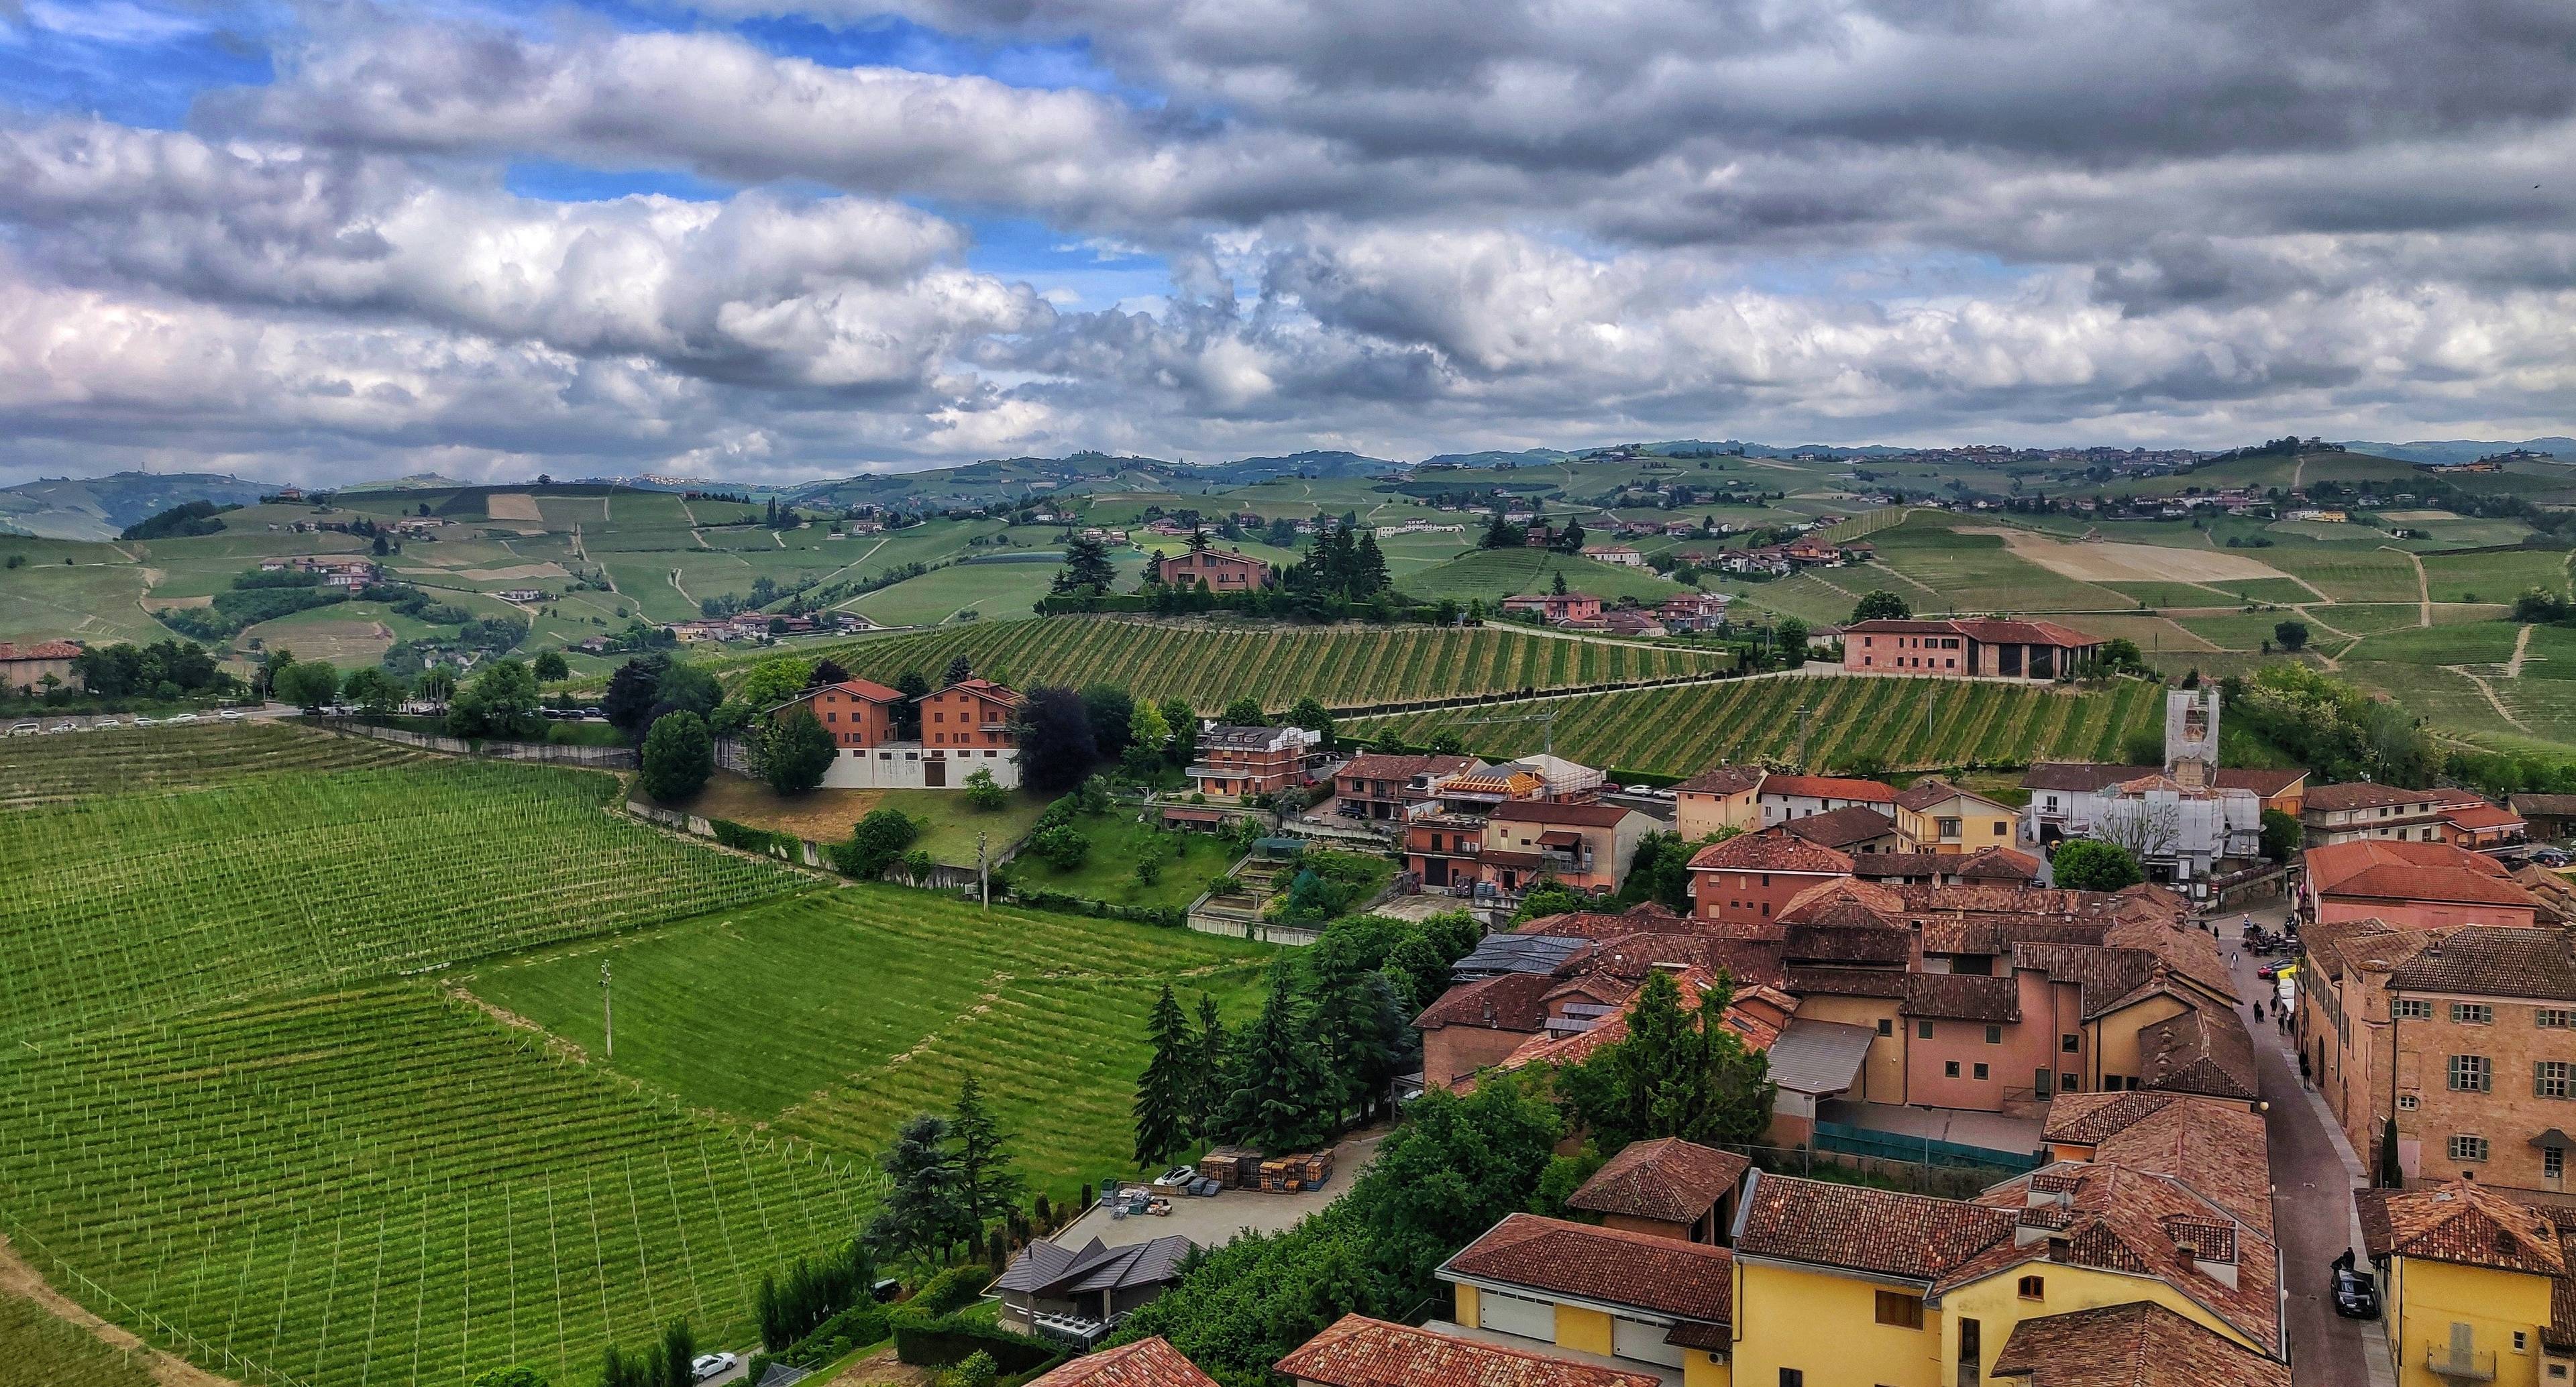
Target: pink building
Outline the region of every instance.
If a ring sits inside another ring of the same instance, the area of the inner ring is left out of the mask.
[[[2058,983],[2037,969],[2018,969],[2003,977],[1928,973],[1910,976],[1899,1015],[1909,1030],[1905,1052],[1908,1072],[1905,1099],[1909,1104],[1988,1111],[2042,1101],[2059,1088],[2062,1072],[2082,1073],[2083,1022],[2078,986]],[[2076,1049],[2065,1049],[2066,1037],[2074,1038]]]
[[[2392,839],[2358,839],[2305,850],[2302,895],[2310,919],[2325,923],[2376,918],[2398,928],[2429,928],[2465,924],[2532,927],[2540,903],[2491,857],[2442,842],[2410,842]]]

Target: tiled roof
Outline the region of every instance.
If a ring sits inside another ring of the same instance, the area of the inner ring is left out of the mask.
[[[2019,784],[2026,790],[2082,793],[2100,790],[2157,771],[2155,767],[2114,765],[2102,763],[2066,763],[2042,762],[2031,765]]]
[[[1893,803],[1897,794],[1894,788],[1879,781],[1859,778],[1780,774],[1766,776],[1761,788],[1761,795],[1769,796],[1848,800],[1864,802]]]
[[[1545,1020],[1543,997],[1556,983],[1552,974],[1514,972],[1452,986],[1413,1020],[1416,1028],[1426,1030],[1452,1025],[1465,1025],[1528,1033],[1542,1030]]]
[[[1489,816],[1492,821],[1574,825],[1588,827],[1614,827],[1637,811],[1613,804],[1546,801],[1511,801],[1496,806]]]
[[[2474,925],[2455,928],[2427,941],[2412,957],[2392,968],[2389,986],[2410,991],[2452,992],[2558,1001],[2576,999],[2576,961],[2571,961],[2566,940],[2557,930]]]
[[[2115,921],[2102,935],[2105,946],[2138,950],[2152,957],[2160,966],[2193,982],[2216,998],[2232,1005],[2237,995],[2235,979],[2218,950],[2215,940],[2204,931],[2155,919],[2133,918]]]
[[[1024,695],[999,683],[980,678],[970,678],[952,683],[937,693],[959,692],[1007,707],[1015,707],[1025,701]]]
[[[1910,919],[1926,955],[2005,955],[2019,943],[2100,946],[2105,928],[2099,921],[2023,917],[2009,914],[1981,912]]]
[[[2562,1275],[2569,1271],[2557,1226],[2549,1216],[2472,1181],[2457,1181],[2412,1190],[2366,1189],[2355,1193],[2366,1246],[2373,1259],[2393,1255],[2550,1276]]]
[[[880,703],[898,703],[907,701],[907,696],[899,690],[865,679],[853,678],[832,684],[809,687],[792,696],[779,706],[808,699],[828,690],[836,690],[866,701]]]
[[[1677,793],[1697,793],[1725,796],[1757,789],[1764,781],[1766,773],[1762,768],[1753,766],[1723,765],[1709,768],[1671,788]]]
[[[1661,1387],[1658,1376],[1623,1372],[1354,1315],[1344,1317],[1277,1362],[1274,1370],[1289,1377],[1336,1387]]]
[[[2139,1301],[2018,1320],[1993,1366],[1991,1376],[2027,1378],[2029,1387],[2262,1387],[2290,1387],[2289,1365],[2255,1352],[2153,1301]]]
[[[1959,867],[1957,873],[1964,883],[1991,882],[2035,883],[2039,875],[2040,861],[2031,855],[2011,848],[1992,846],[1968,855],[1966,862]]]
[[[1580,911],[1533,918],[1511,931],[1520,934],[1540,934],[1591,939],[1607,939],[1646,930],[1691,932],[1696,922],[1693,917],[1679,916],[1658,903],[1648,902],[1617,913]]]
[[[2445,820],[2457,828],[2468,830],[2487,828],[2507,828],[2524,826],[2527,822],[2521,815],[2488,803],[2451,808],[2443,813]]]
[[[1955,875],[1969,860],[1960,855],[1926,852],[1889,852],[1855,856],[1854,875],[1863,880],[1884,882],[1891,878],[1904,881],[1929,883],[1933,878]]]
[[[2367,782],[2353,782],[2312,787],[2304,797],[2303,808],[2310,811],[2337,812],[2364,808],[2393,807],[2416,804],[2438,804],[2444,797],[2440,791],[2414,790]]]
[[[2137,1034],[2140,1072],[2138,1082],[2146,1089],[2200,1094],[2253,1101],[2261,1096],[2252,1039],[2232,1008],[2224,1012],[2194,1008],[2142,1027]]]
[[[2506,880],[2506,872],[2494,859],[2444,843],[2362,839],[2304,850],[2301,858],[2308,878],[2318,892],[2342,895],[2375,895],[2399,899],[2452,900],[2474,903],[2528,904],[2526,894]]]
[[[1660,1235],[1618,1230],[1515,1212],[1450,1259],[1443,1268],[1449,1273],[1715,1324],[1731,1324],[1731,1255],[1723,1248]]]
[[[1534,1034],[1495,1067],[1509,1071],[1533,1064],[1579,1064],[1601,1048],[1618,1043],[1629,1035],[1626,1009],[1587,1030],[1556,1038]],[[1780,1029],[1761,1013],[1755,1004],[1773,1003],[1783,1018],[1795,1010],[1795,1000],[1757,984],[1739,986],[1722,1019],[1748,1051],[1765,1052],[1778,1035]],[[1700,967],[1684,967],[1676,976],[1683,1010],[1693,1012],[1700,1008],[1704,993],[1718,983],[1714,974]]]
[[[2108,1090],[2085,1093],[2075,1092],[2057,1094],[2044,1116],[2043,1141],[2086,1145],[2097,1143],[2145,1118],[2175,1104],[2193,1101],[2182,1095],[2138,1091]]]
[[[1740,987],[1777,984],[1785,977],[1777,940],[1721,937],[1699,932],[1649,932],[1627,935],[1600,943],[1581,965],[1627,978],[1641,978],[1648,968],[1663,965],[1691,966],[1713,975],[1723,972]]]
[[[2009,808],[1980,794],[1965,790],[1938,777],[1927,777],[1918,781],[1899,794],[1895,801],[1898,807],[1911,811],[1919,812],[1951,799],[1961,797],[1978,800],[2002,808]]]
[[[2086,648],[2104,644],[2106,639],[2048,621],[1993,618],[1970,618],[1951,623],[1963,633],[1985,643],[2020,643]]]
[[[1785,989],[1796,995],[1857,996],[1900,1000],[1906,992],[1908,974],[1892,969],[1793,965],[1787,969]]]
[[[1891,835],[1897,827],[1888,815],[1867,806],[1855,805],[1788,821],[1782,825],[1789,832],[1809,842],[1836,849],[1847,849],[1856,844]]]
[[[1735,1186],[1750,1165],[1746,1157],[1673,1137],[1631,1143],[1603,1166],[1566,1201],[1570,1207],[1603,1214],[1617,1214],[1676,1223],[1690,1223],[1704,1214]]]
[[[1698,850],[1688,865],[1694,870],[1761,871],[1845,875],[1853,870],[1853,859],[1847,854],[1808,842],[1777,828],[1736,836]]]
[[[2301,941],[2310,959],[2309,966],[2321,970],[2328,978],[2340,978],[2348,971],[2386,973],[2437,939],[2446,931],[2409,929],[2398,929],[2376,918],[2315,923],[2303,927]]]
[[[2016,1221],[2012,1213],[1975,1204],[1831,1182],[1756,1173],[1746,1199],[1735,1246],[1741,1253],[1929,1282],[1997,1243],[2010,1241]]]
[[[2235,768],[2221,767],[2214,772],[2213,783],[2221,789],[2245,789],[2267,798],[2279,795],[2303,782],[2310,773],[2304,768],[2273,769],[2269,768]]]
[[[1794,924],[1785,928],[1781,951],[1784,959],[1820,963],[1878,965],[1902,968],[1912,960],[1915,936],[1904,928],[1866,925],[1825,926]]]
[[[0,641],[0,661],[25,660],[58,660],[74,658],[84,653],[83,647],[64,640],[51,640],[29,644],[18,644]]]
[[[1781,909],[1776,919],[1783,924],[1863,926],[1894,926],[1901,919],[1905,904],[1901,896],[1884,886],[1859,879],[1835,877],[1798,891]]]
[[[1337,778],[1354,778],[1384,780],[1406,780],[1418,775],[1451,775],[1477,764],[1469,756],[1450,754],[1399,755],[1376,753],[1367,753],[1352,758],[1336,772]]]
[[[1163,1338],[1158,1335],[1076,1358],[1030,1382],[1030,1387],[1216,1387],[1215,1382]]]
[[[2509,796],[2508,803],[2517,814],[2559,817],[2576,815],[2576,795],[2563,794],[2521,793]]]
[[[2058,1141],[2086,1140],[2064,1134],[2070,1131],[2086,1132],[2095,1148],[2093,1160],[2178,1180],[2254,1231],[2270,1237],[2273,1228],[2267,1135],[2262,1117],[2240,1102],[2170,1093],[2127,1091],[2111,1094],[2064,1094],[2052,1104],[2044,1139]],[[2062,1124],[2056,1106],[2069,1099],[2116,1100],[2074,1110]]]
[[[2019,1020],[2018,987],[2013,978],[1954,974],[1915,974],[1908,974],[1906,998],[1900,1006],[1900,1014],[1912,1017],[2006,1023]]]

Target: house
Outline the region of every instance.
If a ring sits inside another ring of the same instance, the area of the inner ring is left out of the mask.
[[[774,721],[792,707],[807,706],[833,737],[839,753],[823,777],[825,788],[961,788],[975,771],[987,771],[1005,789],[1019,785],[1017,734],[1012,719],[1023,698],[1016,692],[991,681],[969,678],[918,699],[920,736],[905,740],[895,740],[895,707],[905,698],[898,690],[858,679],[810,688],[767,712]]]
[[[543,590],[523,588],[499,590],[494,595],[501,600],[516,603],[530,604],[545,601],[549,595]]]
[[[1654,608],[1655,617],[1669,630],[1705,632],[1718,629],[1725,624],[1732,597],[1724,593],[1688,591],[1666,599]]]
[[[1748,830],[1762,826],[1763,820],[1758,795],[1767,774],[1759,767],[1716,765],[1674,786],[1677,831],[1684,842],[1698,842],[1723,829]]]
[[[1756,795],[1763,826],[1774,826],[1785,821],[1858,805],[1873,808],[1894,817],[1897,791],[1880,781],[1855,778],[1805,775],[1771,774],[1764,778]]]
[[[1672,1137],[1633,1142],[1618,1152],[1568,1198],[1567,1206],[1593,1215],[1608,1229],[1705,1244],[1721,1244],[1731,1231],[1736,1198],[1751,1161],[1745,1156]]]
[[[1477,764],[1464,755],[1397,755],[1370,753],[1354,757],[1334,774],[1334,787],[1338,811],[1373,821],[1403,820],[1412,806],[1435,801],[1437,784]]]
[[[2520,814],[2484,801],[2452,806],[2444,811],[2442,819],[2443,838],[2453,846],[2472,851],[2489,852],[2522,845],[2529,841],[2529,824]]]
[[[1778,827],[1740,835],[1698,850],[1689,863],[1696,917],[1745,927],[1771,924],[1777,913],[1808,888],[1851,875],[1855,867],[1850,854],[1808,842]]]
[[[1507,613],[1530,613],[1538,615],[1547,624],[1558,625],[1599,620],[1604,604],[1600,598],[1580,593],[1551,593],[1514,596],[1503,599],[1502,610]]]
[[[2301,818],[2304,846],[2316,848],[2363,839],[2391,839],[2436,843],[2444,838],[2443,823],[2446,812],[2465,797],[2454,791],[2414,790],[2362,782],[2314,787],[2306,793]]]
[[[809,688],[768,711],[773,721],[788,708],[804,706],[831,736],[835,745],[845,751],[870,749],[895,741],[898,708],[909,700],[901,691],[863,679],[853,679]]]
[[[1911,850],[1953,854],[2012,844],[2016,811],[2006,804],[1957,787],[1937,777],[1927,777],[1895,796],[1895,829]]]
[[[1199,792],[1212,798],[1239,798],[1272,794],[1307,782],[1306,764],[1323,737],[1319,731],[1290,727],[1247,727],[1208,722],[1203,725],[1196,742],[1197,755],[1185,772],[1198,783]]]
[[[1896,821],[1876,808],[1856,805],[1784,822],[1786,831],[1808,842],[1855,856],[1872,855],[1912,850],[1900,835]]]
[[[1219,593],[1252,591],[1272,586],[1272,568],[1267,562],[1238,551],[1210,549],[1164,557],[1153,563],[1152,580],[1178,587],[1194,587],[1202,584]]]
[[[1623,567],[1642,568],[1646,566],[1646,558],[1641,552],[1632,547],[1624,545],[1608,545],[1604,546],[1584,546],[1580,551],[1581,556],[1601,562]]]
[[[1095,1237],[1078,1250],[1041,1238],[1030,1241],[992,1285],[1000,1301],[998,1318],[1005,1328],[1086,1348],[1108,1334],[1128,1313],[1160,1296],[1180,1276],[1181,1264],[1196,1248],[1189,1238],[1171,1235],[1111,1248]]]
[[[2565,1383],[2576,1366],[2576,1326],[2563,1306],[2576,1304],[2576,1269],[2569,1256],[2576,1229],[2562,1209],[2527,1206],[2475,1180],[2461,1179],[2413,1190],[2365,1189],[2355,1193],[2365,1249],[2383,1292],[2383,1314],[2374,1330],[2384,1336],[2402,1387],[2449,1387],[2462,1382]]]
[[[2442,842],[2362,839],[2309,848],[2301,854],[2304,873],[2300,888],[2307,919],[2319,922],[2376,919],[2397,927],[2428,928],[2451,924],[2534,925],[2539,902],[2491,857]]]
[[[1031,1381],[1028,1387],[1217,1387],[1217,1383],[1159,1335],[1075,1358]]]
[[[1598,620],[1597,627],[1607,633],[1635,637],[1661,637],[1669,634],[1669,629],[1660,621],[1643,611],[1628,609],[1605,610]]]
[[[1648,815],[1615,804],[1538,801],[1513,801],[1496,806],[1485,821],[1481,836],[1481,879],[1513,894],[1546,879],[1578,890],[1615,891],[1625,879],[1641,838],[1656,825]]]
[[[2313,924],[2303,931],[2309,950],[2296,1005],[2294,1033],[2311,1080],[2376,1178],[2381,1178],[2385,1128],[2394,1119],[2399,1174],[2409,1183],[2470,1177],[2490,1187],[2557,1194],[2571,1190],[2566,1171],[2576,1091],[2576,963],[2558,930],[2494,925],[2403,926],[2373,918]]]
[[[2008,678],[2042,682],[2091,674],[2105,640],[2051,622],[1988,618],[1929,620],[1878,619],[1851,624],[1843,633],[1844,667],[1848,672],[1874,672],[1959,678],[1970,677]]]
[[[1721,1359],[1733,1346],[1731,1255],[1726,1247],[1515,1212],[1447,1260],[1434,1274],[1453,1288],[1458,1325],[1474,1328],[1504,1344],[1545,1354],[1552,1347],[1678,1374],[1683,1383],[1725,1381]]]
[[[2129,1302],[2018,1320],[1990,1373],[1996,1387],[2162,1387],[2169,1383],[2189,1383],[2196,1387],[2292,1387],[2289,1365],[2254,1352],[2184,1316],[2151,1301]]]
[[[2552,794],[2516,794],[2509,797],[2508,805],[2512,812],[2525,819],[2533,836],[2546,840],[2564,840],[2576,831],[2576,795]]]
[[[1536,1342],[1524,1336],[1496,1337],[1500,1343],[1473,1337],[1453,1324],[1447,1333],[1431,1327],[1419,1328],[1348,1314],[1273,1366],[1298,1387],[1665,1387],[1664,1379],[1651,1371],[1631,1371],[1507,1345]],[[1722,1378],[1692,1380],[1684,1387],[1724,1387]]]
[[[44,681],[49,678],[56,681],[55,687],[67,689],[73,685],[72,661],[84,653],[83,646],[69,641],[51,640],[31,643],[0,642],[0,689],[26,696],[40,695],[46,688]]]

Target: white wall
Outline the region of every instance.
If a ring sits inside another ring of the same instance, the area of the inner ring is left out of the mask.
[[[991,770],[995,782],[1008,789],[1021,784],[1016,749],[924,748],[915,744],[891,744],[871,749],[842,748],[825,774],[823,787],[843,789],[927,789],[925,765],[927,759],[943,760],[947,768],[945,790],[963,790],[965,780],[977,770]]]

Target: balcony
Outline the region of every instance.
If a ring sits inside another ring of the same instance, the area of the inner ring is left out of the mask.
[[[2444,1345],[2428,1345],[2424,1363],[2426,1370],[2450,1382],[2477,1383],[2494,1381],[2496,1374],[2496,1354],[2492,1351],[2481,1353]]]

